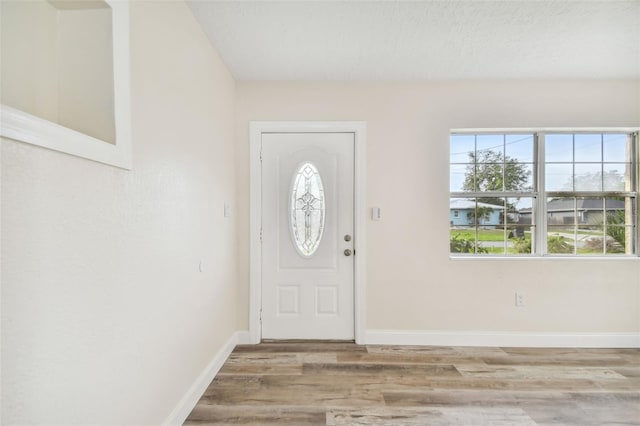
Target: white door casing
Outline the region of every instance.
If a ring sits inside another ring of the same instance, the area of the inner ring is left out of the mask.
[[[271,133],[262,135],[262,337],[269,339],[354,339],[353,273],[353,177],[354,137],[353,133]]]
[[[259,343],[262,338],[355,339],[357,343],[364,343],[364,290],[366,253],[357,247],[365,247],[365,223],[366,211],[364,199],[365,187],[365,122],[251,122],[250,127],[250,305],[249,331],[251,343]],[[311,257],[297,250],[290,228],[289,208],[295,170],[308,161],[318,168],[326,194],[326,213],[324,234],[316,252]],[[340,171],[338,165],[342,162],[356,167]],[[347,191],[338,190],[347,175]],[[344,249],[354,250],[356,256],[344,256]],[[352,235],[352,241],[344,241],[344,235]]]

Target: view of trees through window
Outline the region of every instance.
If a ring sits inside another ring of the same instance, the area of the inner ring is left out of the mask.
[[[531,133],[482,134],[457,133],[450,136],[450,253],[497,255],[628,255],[636,253],[637,161],[635,143],[637,135],[625,133]]]

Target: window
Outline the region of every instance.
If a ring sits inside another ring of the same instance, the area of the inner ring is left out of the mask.
[[[455,132],[450,135],[450,248],[451,254],[496,255],[620,256],[637,254],[637,188],[638,182],[637,133],[625,132],[548,132],[471,133]]]
[[[290,196],[290,230],[297,250],[304,257],[311,257],[319,247],[323,235],[325,215],[325,203],[324,190],[321,177],[317,169],[312,163],[306,162],[299,167],[294,174],[293,183]]]

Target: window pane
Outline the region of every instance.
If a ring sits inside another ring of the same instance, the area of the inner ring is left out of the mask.
[[[532,191],[534,186],[533,141],[533,135],[451,135],[450,142],[450,191],[454,192],[473,191],[481,192],[492,191]],[[509,151],[513,155],[505,159],[504,148],[506,139],[510,140]]]
[[[549,198],[547,201],[547,222],[549,226],[558,226],[567,225],[572,227],[576,222],[576,202],[575,198],[571,197],[569,198]]]
[[[574,151],[575,153],[575,162],[602,162],[602,134],[576,134],[574,139],[575,147]]]
[[[631,197],[621,198],[614,197],[605,199],[606,213],[606,234],[608,239],[607,246],[607,254],[634,254],[634,238],[635,228],[633,224],[636,216],[635,199]]]
[[[468,198],[450,198],[450,226],[488,226],[499,225],[503,223],[504,211],[504,206],[496,204],[505,201],[500,199]]]
[[[476,166],[476,180],[475,184],[476,186],[475,191],[504,191],[503,163],[478,163]]]
[[[498,225],[504,223],[505,212],[504,203],[505,202],[504,198],[483,198],[477,198],[477,209],[479,221],[478,222],[479,225]]]
[[[547,164],[545,171],[545,186],[547,191],[573,191],[573,164]]]
[[[549,226],[547,234],[547,251],[551,254],[574,254],[575,248],[575,232],[574,228],[561,227]]]
[[[507,218],[507,225],[531,225],[533,216],[533,198],[526,197],[524,198],[509,198],[506,200]]]
[[[534,157],[533,153],[534,151],[533,135],[506,135],[505,142],[505,154],[508,159],[511,159],[521,163],[533,163]]]
[[[495,204],[501,201],[498,199],[451,199],[450,210],[459,210],[459,217],[458,221],[454,221],[454,224],[479,226],[482,225],[496,225],[500,223],[501,214],[503,210],[502,206]]]
[[[490,254],[499,255],[507,253],[508,233],[505,232],[504,226],[483,226],[478,229],[478,240],[480,244],[487,252],[482,254]]]
[[[602,191],[602,180],[601,163],[596,164],[575,164],[575,175],[574,182],[576,191]]]
[[[308,162],[301,165],[299,169],[294,172],[294,182],[291,190],[290,201],[290,230],[297,250],[303,257],[310,257],[315,253],[321,242],[324,228],[325,212],[325,200],[322,180],[315,166]]]
[[[450,226],[455,227],[474,225],[476,203],[475,199],[459,198],[450,198]]]
[[[506,254],[509,245],[508,236],[509,231],[502,222],[505,215],[504,198],[450,198],[450,253],[496,254]]]
[[[509,198],[506,200],[507,218],[507,224],[506,222],[508,243],[507,244],[507,254],[528,254],[532,252],[532,216],[533,198],[528,197],[526,198]]]
[[[472,162],[472,156],[475,151],[475,135],[451,135],[450,140],[450,163],[467,163]]]
[[[507,198],[507,204],[512,211],[520,212],[526,209],[530,210],[532,207],[535,198],[529,197],[523,197],[519,198]]]
[[[604,214],[604,200],[601,198],[576,198],[576,220],[578,224],[585,225],[589,225],[593,227],[602,227]]]
[[[633,227],[629,226],[612,226],[607,228],[607,235],[606,254],[609,255],[632,254],[633,252],[632,248],[633,234]]]
[[[533,227],[527,226],[519,226],[509,232],[509,241],[507,249],[507,253],[511,254],[520,255],[529,254],[533,252],[532,236],[534,235]]]
[[[630,158],[630,153],[627,152],[627,144],[628,136],[625,134],[603,134],[603,152],[604,156],[603,160],[606,162],[627,162]]]
[[[631,179],[629,175],[630,167],[628,164],[621,163],[615,164],[604,164],[603,167],[604,171],[603,178],[603,191],[631,191]]]
[[[573,162],[573,134],[549,134],[545,136],[545,162]]]
[[[476,240],[476,227],[452,227],[450,230],[450,253],[463,254],[476,254],[487,253],[487,249]]]
[[[465,181],[467,178],[467,176],[470,172],[467,170],[469,166],[467,165],[450,165],[450,192],[458,192],[465,191],[473,189],[473,175],[472,171],[468,178],[472,184],[469,188],[465,188]]]
[[[634,208],[633,210],[634,203],[632,198],[623,198],[614,197],[605,199],[606,212],[607,216],[607,224],[618,225],[631,225],[634,217]]]
[[[477,135],[476,140],[476,148],[477,154],[479,159],[486,158],[486,153],[492,153],[493,156],[497,156],[500,162],[503,161],[504,153],[504,135]],[[489,160],[495,163],[495,160]]]
[[[532,191],[534,187],[533,179],[534,181],[533,164],[519,163],[507,163],[505,166],[505,190],[510,191]]]
[[[577,249],[577,254],[582,255],[603,255],[605,252],[605,246],[606,240],[603,226],[592,226],[588,227],[580,226],[577,231],[578,236]]]

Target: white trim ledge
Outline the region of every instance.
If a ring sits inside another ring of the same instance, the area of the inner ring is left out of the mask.
[[[504,132],[513,133],[558,132],[564,132],[579,133],[592,132],[599,133],[604,130],[608,132],[630,133],[640,131],[640,127],[634,126],[626,127],[534,127],[512,128],[459,128],[451,129],[450,133],[466,134],[467,133],[500,133]]]
[[[117,137],[117,144],[112,144],[95,138],[71,129],[35,116],[5,105],[0,104],[0,136],[6,138],[30,144],[106,164],[118,167],[127,170],[131,170],[131,140],[128,134]]]
[[[189,389],[168,417],[163,423],[164,426],[175,426],[182,425],[212,381],[215,377],[237,344],[245,344],[250,342],[249,331],[236,331],[215,355],[203,371],[196,379]]]
[[[367,330],[364,344],[395,345],[437,346],[465,346],[518,347],[559,347],[582,348],[640,348],[640,332],[594,333],[577,333],[521,332],[465,331],[433,331],[411,330]]]
[[[637,255],[618,255],[602,256],[584,255],[580,256],[572,255],[515,255],[511,256],[497,255],[450,255],[448,260],[459,261],[476,261],[480,260],[485,261],[489,260],[498,261],[534,261],[587,261],[639,261],[640,257]]]

